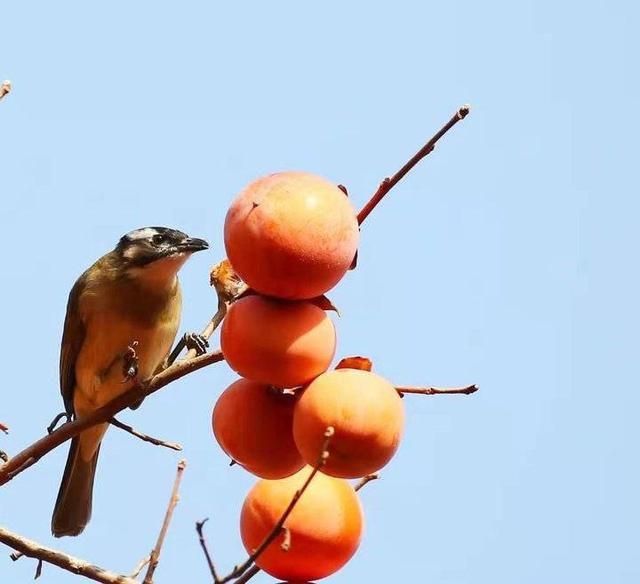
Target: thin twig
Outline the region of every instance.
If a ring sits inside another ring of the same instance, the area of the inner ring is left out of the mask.
[[[207,546],[206,539],[203,532],[204,524],[209,520],[206,518],[201,521],[196,521],[196,529],[199,538],[199,542],[204,554],[212,577],[215,584],[218,584],[219,578],[213,561]]]
[[[0,542],[20,552],[25,555],[59,567],[74,574],[83,576],[94,581],[106,584],[138,584],[137,581],[127,576],[117,574],[83,560],[41,545],[33,541],[18,535],[0,526]]]
[[[364,486],[373,481],[379,479],[379,475],[375,473],[371,474],[369,474],[362,477],[358,483],[354,486],[354,490],[357,492],[361,490]]]
[[[235,580],[234,584],[245,584],[262,570],[256,565],[254,565],[246,571],[242,576]]]
[[[4,434],[8,434],[9,432],[9,427],[5,424],[1,422],[0,423],[0,431],[4,433]]]
[[[146,381],[139,382],[126,392],[84,417],[64,425],[29,446],[0,467],[0,485],[7,483],[52,450],[84,430],[97,424],[109,421],[114,415],[135,403],[139,402],[141,398],[151,395],[172,382],[209,365],[224,360],[221,350],[192,358],[179,361]]]
[[[216,584],[224,584],[229,581],[240,577],[250,568],[270,544],[281,534],[284,524],[299,500],[309,486],[314,477],[325,464],[329,456],[328,448],[331,440],[334,434],[334,428],[329,426],[325,432],[325,436],[319,457],[317,462],[313,469],[300,489],[295,492],[290,502],[272,529],[244,563],[237,566],[226,576],[218,580]]]
[[[396,389],[401,396],[405,394],[434,395],[457,394],[463,394],[468,395],[476,392],[480,388],[474,384],[464,387],[448,388],[426,387],[419,387],[410,386],[396,387]]]
[[[172,442],[167,442],[153,437],[135,430],[132,426],[125,424],[114,417],[109,420],[110,424],[120,429],[125,431],[142,440],[157,446],[162,446],[177,451],[182,451],[182,447],[180,444]]]
[[[385,178],[380,184],[377,190],[371,198],[365,205],[358,214],[357,219],[361,225],[371,212],[383,198],[406,174],[412,170],[414,166],[434,150],[436,143],[455,125],[467,116],[470,110],[468,105],[463,105],[456,113],[410,160],[399,170],[391,177]]]
[[[21,552],[12,552],[9,556],[11,560],[15,562],[16,561],[23,557],[25,554]]]
[[[155,546],[150,554],[150,558],[146,574],[142,584],[152,584],[153,580],[153,576],[158,564],[163,544],[176,506],[179,500],[179,489],[183,474],[186,467],[186,460],[180,460],[177,466],[176,474],[171,494],[161,529],[158,536]]]
[[[37,563],[36,572],[35,570],[34,580],[38,579],[42,575],[43,565],[43,560],[39,559]]]
[[[6,80],[0,84],[0,100],[2,100],[5,96],[9,94],[12,88],[11,82],[8,80]]]
[[[150,554],[149,554],[139,562],[130,575],[131,578],[136,579],[140,574],[146,565],[147,566],[149,563],[151,558]]]

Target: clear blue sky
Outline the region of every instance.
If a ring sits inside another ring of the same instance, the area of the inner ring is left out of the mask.
[[[252,178],[281,169],[306,169],[347,185],[357,206],[463,103],[470,102],[473,113],[378,208],[363,228],[359,267],[331,295],[340,308],[338,355],[361,354],[373,357],[378,372],[399,384],[479,384],[482,390],[473,397],[407,398],[408,428],[398,457],[362,495],[367,517],[367,532],[358,555],[331,583],[412,581],[442,584],[627,583],[639,580],[638,366],[638,146],[637,5],[631,1],[397,2],[150,3],[11,2],[0,7],[0,79],[11,78],[15,91],[0,104],[0,205],[2,220],[3,379],[0,418],[12,428],[0,447],[13,454],[39,436],[61,405],[57,377],[59,343],[67,295],[75,278],[125,232],[141,225],[169,224],[210,240],[213,250],[195,257],[181,272],[185,298],[183,329],[200,329],[216,307],[207,283],[209,266],[223,257],[222,224],[230,199]],[[0,525],[117,571],[129,572],[154,544],[179,456],[111,430],[102,447],[91,526],[77,539],[52,540],[49,521],[67,451],[61,447],[0,491]],[[221,364],[182,380],[122,417],[144,431],[183,443],[188,463],[181,500],[157,574],[157,583],[209,581],[194,531],[194,520],[209,516],[208,534],[222,570],[244,557],[237,530],[238,511],[252,478],[237,467],[232,470],[211,437],[210,412],[217,395],[235,376]],[[36,563],[23,559],[13,564],[1,549],[0,582],[30,583]],[[45,581],[50,584],[78,582],[74,576],[45,565]]]

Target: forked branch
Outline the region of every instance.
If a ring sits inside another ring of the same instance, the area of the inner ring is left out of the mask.
[[[0,485],[4,484],[31,466],[41,458],[55,448],[84,430],[97,424],[109,421],[114,415],[137,402],[142,398],[150,395],[176,380],[202,368],[224,359],[220,350],[197,357],[176,362],[168,368],[154,376],[146,382],[141,382],[105,405],[84,417],[63,425],[58,429],[37,441],[16,455],[0,467]]]
[[[138,584],[136,580],[129,577],[115,573],[85,561],[37,543],[24,537],[18,535],[0,526],[0,542],[8,546],[24,555],[57,566],[74,574],[86,577],[91,580],[105,584]]]
[[[224,584],[232,580],[238,579],[237,582],[245,582],[260,570],[254,566],[255,562],[271,543],[283,532],[284,524],[300,499],[309,486],[316,475],[325,464],[329,456],[329,445],[334,433],[334,427],[328,427],[325,432],[323,442],[317,463],[303,484],[294,494],[291,500],[272,529],[248,558],[242,564],[236,565],[230,573],[222,578],[218,576],[206,544],[202,531],[203,522],[196,523],[196,528],[200,537],[200,542],[210,569],[214,584]]]

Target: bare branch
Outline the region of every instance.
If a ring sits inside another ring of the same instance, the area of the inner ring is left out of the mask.
[[[133,579],[104,569],[88,562],[47,547],[41,545],[33,541],[18,535],[0,526],[0,542],[27,556],[59,567],[74,574],[83,576],[94,581],[106,584],[139,584]]]
[[[246,571],[244,575],[235,580],[234,584],[244,584],[260,572],[262,570],[256,565],[254,565]]]
[[[0,485],[5,484],[49,452],[71,438],[77,435],[84,430],[97,424],[109,421],[114,415],[133,404],[139,402],[141,398],[151,395],[176,380],[200,369],[224,359],[221,350],[189,359],[181,360],[154,376],[149,380],[140,382],[113,400],[84,417],[64,425],[29,446],[0,467]]]
[[[206,517],[204,520],[196,522],[196,530],[198,534],[199,542],[204,554],[212,577],[215,584],[219,584],[219,578],[214,564],[209,551],[203,531],[204,525],[208,520]]]
[[[7,95],[11,92],[12,86],[10,80],[6,80],[0,84],[0,101]]]
[[[179,489],[183,474],[186,467],[186,460],[180,460],[177,466],[176,474],[171,494],[161,529],[158,536],[155,546],[151,553],[147,571],[142,584],[152,584],[153,580],[153,576],[158,564],[161,551],[175,508],[179,500]]]
[[[455,115],[412,157],[406,164],[391,177],[385,178],[380,184],[377,190],[371,198],[365,205],[358,214],[357,218],[360,225],[368,216],[388,192],[425,157],[434,150],[436,143],[455,125],[467,116],[470,110],[469,106],[466,105],[459,108]]]
[[[254,563],[265,550],[282,532],[284,524],[299,500],[311,483],[313,479],[319,471],[325,464],[329,456],[328,448],[331,440],[335,432],[333,427],[328,427],[326,431],[324,440],[318,460],[312,471],[307,478],[301,488],[296,491],[288,505],[277,522],[269,533],[261,543],[247,559],[246,561],[241,564],[236,566],[228,575],[216,581],[216,584],[224,584],[229,581],[238,578],[251,568]]]
[[[183,448],[180,444],[172,442],[168,442],[161,440],[140,432],[136,430],[131,426],[124,423],[115,418],[111,418],[109,421],[111,425],[123,430],[144,441],[157,446],[162,446],[177,451],[182,451]]]
[[[1,422],[0,423],[0,431],[4,433],[4,434],[8,434],[9,432],[9,427],[5,424]]]
[[[150,554],[149,554],[139,562],[130,575],[131,578],[136,579],[140,574],[144,568],[145,566],[149,564],[151,558]]]
[[[360,479],[360,481],[354,486],[354,490],[357,492],[361,490],[364,486],[373,481],[379,479],[379,475],[375,473],[374,474],[370,474],[366,475]]]
[[[448,388],[426,387],[418,387],[410,386],[396,387],[396,389],[401,396],[408,394],[431,395],[460,394],[468,395],[476,392],[480,388],[474,384],[464,387]]]

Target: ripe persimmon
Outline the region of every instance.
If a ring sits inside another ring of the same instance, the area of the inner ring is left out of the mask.
[[[240,277],[252,288],[263,294],[288,299],[309,299],[323,294],[337,284],[351,265],[358,246],[359,229],[355,211],[348,198],[337,186],[322,177],[302,172],[281,172],[260,178],[249,184],[235,199],[227,212],[224,228],[224,239],[227,256]]]
[[[239,379],[230,385],[218,398],[212,414],[212,424],[215,437],[223,450],[234,460],[250,472],[262,478],[276,479],[289,476],[301,469],[304,463],[294,443],[292,431],[294,396],[279,393],[269,386],[244,379]]]
[[[307,383],[328,368],[335,352],[336,340],[335,327],[325,312],[310,302],[278,300],[257,295],[252,295],[240,299],[231,305],[221,327],[221,348],[227,362],[232,369],[245,378],[279,387],[295,387]]]
[[[324,578],[341,568],[354,554],[360,543],[363,525],[363,515],[359,500],[353,488],[347,481],[317,473],[283,525],[288,529],[290,542],[288,551],[282,550],[283,537],[277,537],[256,560],[256,564],[266,572],[278,579],[298,582]],[[281,480],[261,480],[250,490],[243,504],[240,520],[241,537],[247,552],[252,553],[272,530],[297,490],[301,488],[312,469],[305,467],[296,474]]]
[[[331,442],[331,455],[321,471],[336,477],[355,478],[377,471],[390,461],[397,449],[404,429],[404,409],[401,399],[393,385],[378,375],[368,371],[344,368],[324,373],[309,384],[298,399],[294,408],[293,434],[298,449],[307,463],[312,464],[323,442],[325,429],[329,426],[334,426],[335,434]]]

